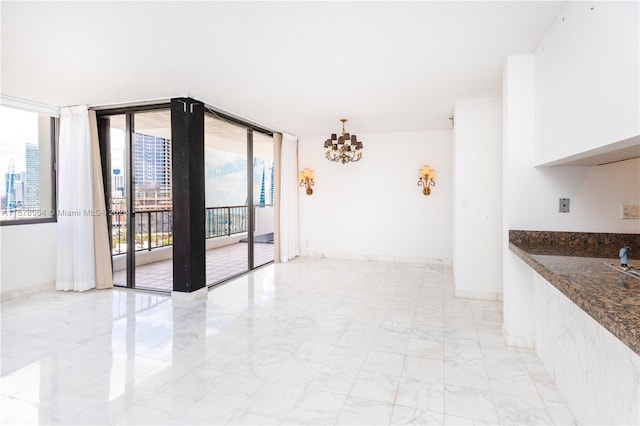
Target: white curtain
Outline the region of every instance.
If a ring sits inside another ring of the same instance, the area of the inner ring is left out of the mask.
[[[94,228],[92,184],[91,136],[87,106],[74,106],[60,109],[60,130],[57,167],[58,190],[57,245],[57,266],[56,289],[61,290],[84,291],[95,287]]]
[[[281,262],[286,262],[299,254],[298,202],[299,187],[298,187],[297,140],[295,136],[284,133],[282,137],[281,160],[280,225],[280,258]]]

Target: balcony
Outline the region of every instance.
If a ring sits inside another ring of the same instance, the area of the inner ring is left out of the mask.
[[[231,277],[247,271],[248,246],[248,206],[227,206],[206,209],[205,218],[206,258],[206,282],[210,285],[223,281]],[[173,234],[172,229],[172,209],[137,211],[135,215],[135,238],[136,288],[171,291],[173,286],[172,257]],[[273,261],[273,205],[255,205],[254,221],[255,225],[254,264],[258,266]],[[114,285],[126,285],[127,224],[125,211],[112,212],[112,249],[114,276]]]

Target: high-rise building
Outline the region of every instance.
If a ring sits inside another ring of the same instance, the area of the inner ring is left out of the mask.
[[[38,145],[33,143],[26,143],[26,174],[24,184],[24,199],[25,207],[29,209],[39,209],[39,189],[40,179],[39,156]]]
[[[6,192],[5,206],[2,207],[10,210],[12,209],[25,207],[25,172],[17,173],[9,172],[5,174]]]
[[[262,170],[262,175],[260,191],[259,203],[260,205],[264,205],[265,203],[265,173],[264,166]]]
[[[24,207],[24,187],[25,173],[15,173],[15,162],[12,158],[9,163],[8,171],[5,174],[5,180],[4,202],[2,205],[2,209],[7,210],[12,210]]]
[[[275,204],[274,201],[274,166],[273,161],[271,161],[270,168],[270,182],[269,199],[269,203],[271,204]]]
[[[246,205],[247,199],[247,169],[246,156],[236,153],[207,147],[205,150],[205,204],[207,208],[214,207]]]
[[[126,195],[125,190],[126,189],[125,176],[121,173],[121,169],[112,169],[112,183],[111,189],[113,198],[125,198]]]
[[[25,172],[20,173],[16,175],[14,182],[15,199],[16,207],[23,208],[25,207]]]
[[[171,144],[170,140],[154,136],[136,133],[134,148],[134,171],[135,209],[140,210],[150,210],[171,208],[172,204]]]
[[[19,175],[17,175],[11,170],[5,174],[5,201],[2,207],[8,210],[16,208],[16,193],[15,182],[17,177],[19,180]]]

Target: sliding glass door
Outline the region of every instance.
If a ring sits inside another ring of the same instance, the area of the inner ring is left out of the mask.
[[[248,271],[249,267],[248,261],[249,245],[248,238],[249,220],[247,186],[248,165],[247,160],[247,128],[206,114],[205,119],[205,203],[206,209],[205,222],[206,254],[206,280],[208,285],[212,285]]]
[[[253,240],[254,244],[253,257],[253,266],[257,267],[274,261],[274,181],[273,140],[272,136],[253,131],[253,157],[252,161],[253,169],[253,203],[254,219]]]
[[[132,201],[135,237],[133,242],[135,246],[134,281],[136,288],[166,291],[173,290],[173,280],[172,243],[173,239],[172,226],[173,217],[172,207],[171,113],[168,109],[158,111],[138,112],[132,114],[133,130],[131,141],[132,170],[131,175]]]
[[[110,214],[109,219],[111,235],[111,241],[113,272],[113,281],[115,286],[127,286],[128,282],[127,271],[127,258],[128,246],[127,237],[129,226],[129,179],[128,166],[130,162],[128,158],[129,152],[126,121],[126,114],[117,114],[103,119],[107,121],[107,129],[105,134],[101,135],[101,144],[108,146],[108,161],[107,166],[110,192],[108,206]]]
[[[109,204],[113,273],[114,285],[133,288],[162,291],[171,291],[173,287],[172,248],[172,191],[171,132],[170,109],[160,109],[149,111],[128,111],[118,114],[100,115],[106,129],[100,136],[102,145],[109,156],[103,159],[108,169]]]
[[[273,137],[242,125],[207,113],[205,117],[205,198],[206,208],[207,284],[212,285],[273,261],[274,257],[274,219],[273,215],[274,181]]]

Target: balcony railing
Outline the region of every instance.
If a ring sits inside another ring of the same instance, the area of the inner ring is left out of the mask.
[[[227,206],[229,207],[206,208],[205,217],[205,238],[213,238],[223,236],[228,236],[244,232],[248,229],[247,225],[248,221],[247,206]]]
[[[150,250],[156,248],[173,245],[173,213],[171,209],[140,211],[135,213],[135,251]],[[226,206],[224,207],[210,207],[205,210],[205,239],[238,234],[248,231],[248,219],[247,206]],[[126,212],[116,211],[111,213],[112,225],[112,255],[121,254],[127,252],[127,231]],[[257,207],[272,207],[272,204],[256,206]]]

